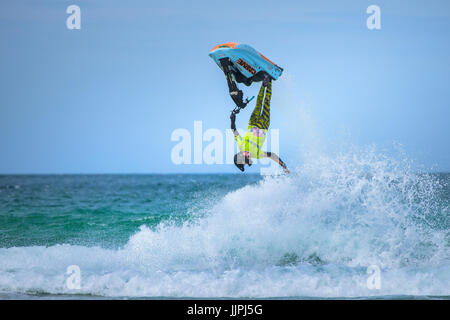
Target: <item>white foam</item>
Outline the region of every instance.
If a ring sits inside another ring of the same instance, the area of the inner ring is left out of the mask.
[[[448,237],[445,232],[433,229],[426,223],[429,210],[437,210],[433,179],[412,174],[404,163],[395,161],[368,149],[329,157],[316,157],[304,163],[290,177],[267,177],[258,184],[244,187],[228,194],[218,203],[210,207],[206,216],[193,217],[182,225],[164,223],[153,229],[143,225],[122,249],[112,250],[96,247],[61,245],[49,247],[0,248],[0,293],[77,293],[107,296],[272,297],[303,296],[318,297],[344,297],[390,295],[450,295],[450,277]],[[80,267],[82,275],[81,290],[67,289],[66,284],[66,267],[74,264]],[[381,268],[381,288],[373,291],[367,288],[367,267],[375,264]]]

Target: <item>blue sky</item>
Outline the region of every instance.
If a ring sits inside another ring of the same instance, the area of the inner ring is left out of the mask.
[[[170,156],[175,143],[169,139],[176,128],[193,129],[194,120],[202,120],[204,129],[213,128],[224,130],[229,127],[229,112],[232,108],[223,74],[208,55],[211,48],[220,43],[234,41],[249,44],[285,69],[285,73],[274,83],[271,126],[280,130],[280,155],[289,165],[302,161],[299,155],[306,149],[320,146],[321,153],[334,151],[343,144],[389,146],[393,142],[400,143],[408,156],[425,167],[437,171],[450,171],[450,1],[227,1],[225,6],[223,1],[38,1],[4,0],[0,5],[0,173],[112,173],[237,172],[233,165],[173,165]],[[71,3],[81,7],[81,30],[68,30],[66,9]],[[381,8],[381,30],[368,30],[366,8],[374,3]],[[238,115],[237,127],[245,127],[253,105]],[[255,94],[259,87],[243,88],[249,94]]]

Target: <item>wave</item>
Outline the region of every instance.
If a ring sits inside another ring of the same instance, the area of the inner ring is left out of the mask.
[[[331,157],[317,156],[299,166],[291,176],[267,176],[257,184],[249,185],[229,193],[217,203],[210,205],[206,214],[193,214],[190,220],[182,222],[162,222],[156,227],[141,226],[140,230],[129,239],[126,245],[118,249],[110,249],[62,244],[48,247],[17,247],[0,249],[0,292],[35,294],[84,294],[105,296],[196,297],[343,297],[393,295],[450,295],[449,240],[448,227],[445,223],[449,210],[439,193],[444,185],[433,176],[413,173],[406,161],[396,161],[369,148],[358,152],[341,153]],[[70,264],[79,266],[81,273],[81,289],[68,289],[66,269]],[[380,269],[381,285],[379,289],[368,289],[368,267],[374,265]],[[203,196],[206,202],[209,196],[206,192]]]

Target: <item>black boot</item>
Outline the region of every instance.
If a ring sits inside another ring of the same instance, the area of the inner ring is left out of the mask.
[[[271,81],[270,75],[269,77],[266,73],[264,76],[264,78],[262,84],[265,87],[267,87]]]

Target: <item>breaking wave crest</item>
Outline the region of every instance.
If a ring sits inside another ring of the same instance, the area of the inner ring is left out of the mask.
[[[126,245],[116,250],[63,244],[49,247],[20,247],[0,249],[0,292],[11,293],[87,294],[105,296],[202,297],[343,297],[409,295],[450,295],[449,239],[448,226],[449,205],[441,194],[445,182],[432,175],[413,173],[406,161],[398,161],[378,153],[372,147],[364,150],[338,154],[332,157],[318,156],[302,164],[289,176],[267,176],[257,184],[249,185],[229,193],[217,203],[210,205],[206,213],[195,214],[186,222],[164,222],[155,227],[142,226],[136,234],[132,235]],[[66,269],[70,265],[79,265],[81,272],[81,286],[80,290],[68,289]],[[377,265],[381,271],[381,288],[373,290],[367,287],[367,267]],[[206,192],[203,196],[206,202],[209,196]]]

